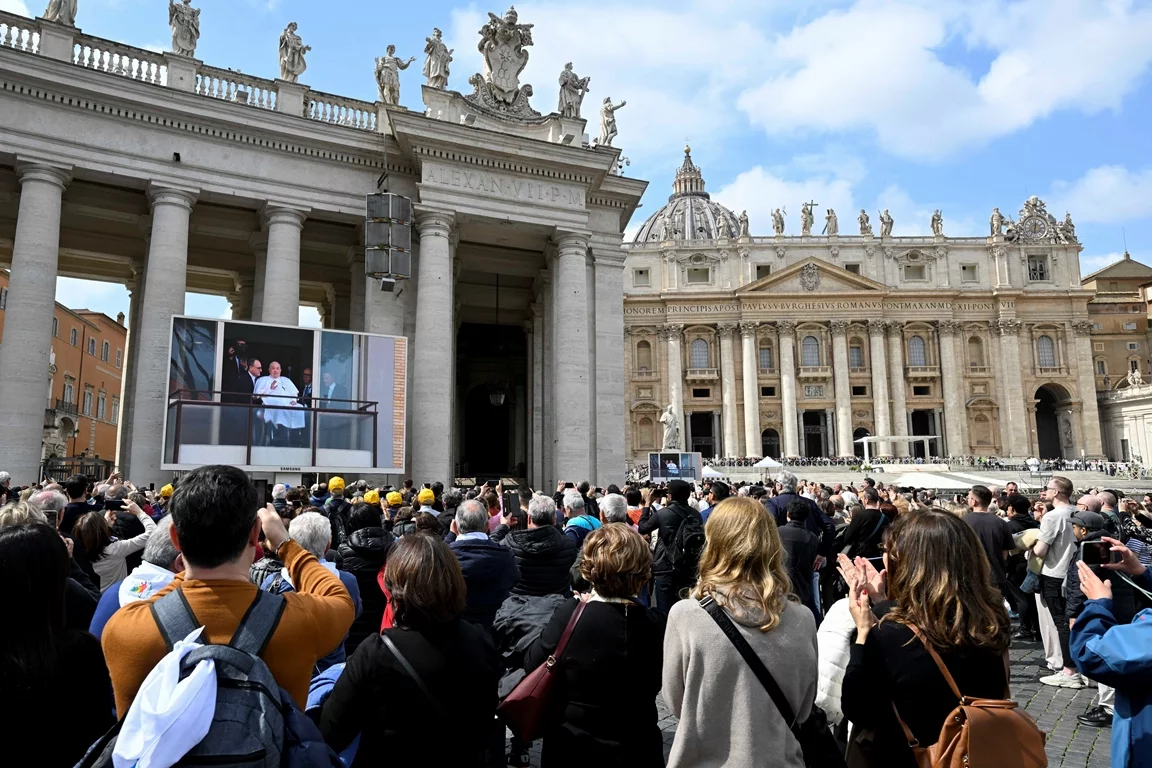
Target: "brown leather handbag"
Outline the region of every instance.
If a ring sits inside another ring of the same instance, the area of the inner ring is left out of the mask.
[[[508,695],[497,709],[498,716],[518,738],[524,741],[532,741],[541,737],[545,718],[552,710],[557,669],[571,635],[587,604],[583,601],[579,601],[554,651],[546,661],[526,676]]]
[[[1004,656],[1006,679],[1005,699],[972,699],[963,695],[937,652],[923,637],[917,627],[908,625],[928,652],[960,703],[943,723],[937,742],[929,747],[921,747],[893,704],[893,710],[907,740],[919,768],[1046,768],[1048,762],[1044,747],[1045,735],[1027,713],[1019,709],[1017,702],[1011,700],[1007,685],[1009,669],[1007,651]]]

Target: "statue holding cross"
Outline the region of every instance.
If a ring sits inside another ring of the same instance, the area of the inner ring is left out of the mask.
[[[801,224],[802,236],[806,237],[811,235],[811,231],[814,220],[813,210],[818,204],[814,201],[810,201],[801,205]]]

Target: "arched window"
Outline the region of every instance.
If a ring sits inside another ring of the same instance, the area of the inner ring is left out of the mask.
[[[1129,358],[1129,369],[1131,372],[1135,372],[1139,370],[1140,366],[1140,360],[1137,358]]]
[[[690,368],[695,369],[705,369],[709,368],[709,349],[708,342],[704,339],[699,338],[692,341],[690,348]]]
[[[638,371],[642,373],[650,373],[652,370],[652,348],[650,342],[642,340],[637,343],[636,350],[636,366]]]
[[[763,345],[759,347],[759,368],[763,370],[770,370],[774,369],[773,348],[769,345]]]
[[[650,449],[654,447],[654,424],[651,418],[645,417],[639,420],[638,429],[638,447],[641,449]]]
[[[850,368],[865,368],[865,360],[862,341],[857,338],[850,339],[849,352],[849,364]]]
[[[923,337],[917,335],[909,338],[908,344],[909,360],[909,366],[918,367],[922,367],[927,366],[927,362],[926,345]]]
[[[805,367],[821,366],[820,347],[818,339],[814,336],[805,336],[802,341],[801,346],[801,365]]]
[[[1096,368],[1096,374],[1102,376],[1107,375],[1107,364],[1105,359],[1101,358],[1097,358],[1095,362]]]
[[[1057,365],[1056,361],[1055,346],[1051,337],[1047,335],[1042,335],[1037,340],[1037,349],[1039,365],[1042,368],[1055,368]]]
[[[979,337],[973,336],[968,341],[968,354],[970,367],[985,367],[984,357],[984,353],[982,341]]]

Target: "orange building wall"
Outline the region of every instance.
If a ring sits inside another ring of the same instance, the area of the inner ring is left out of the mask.
[[[86,456],[115,461],[117,440],[120,418],[115,409],[119,408],[126,357],[126,331],[122,316],[116,319],[84,309],[70,309],[57,302],[55,307],[56,333],[52,341],[55,373],[45,372],[45,424],[51,424],[58,413],[66,413],[66,408],[56,412],[57,400],[65,400],[68,380],[73,384],[72,400],[76,413],[72,416],[77,426],[74,437],[66,441],[62,457]],[[0,303],[5,305],[9,276],[6,271],[0,269]],[[86,390],[92,393],[90,414],[84,414],[84,394]],[[3,344],[3,330],[6,308],[0,308],[0,344]],[[105,398],[104,417],[98,418],[99,396],[102,392]],[[108,342],[108,361],[101,360],[104,342]],[[94,355],[88,352],[90,339],[95,340]],[[76,344],[70,343],[73,328],[76,332]]]

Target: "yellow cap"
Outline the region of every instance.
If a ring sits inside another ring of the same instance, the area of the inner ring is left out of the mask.
[[[375,504],[379,504],[380,500],[379,493],[375,489],[371,489],[366,491],[363,498],[366,503]]]
[[[172,484],[166,484],[160,489],[159,493],[160,497],[164,498],[168,498],[172,496],[174,489]]]
[[[417,499],[419,504],[424,505],[432,505],[435,501],[435,495],[433,491],[429,489],[422,489],[419,493]]]
[[[338,493],[342,493],[345,487],[345,482],[343,478],[338,476],[334,476],[328,482],[328,488],[330,492],[334,494]]]
[[[386,500],[388,505],[398,507],[403,505],[403,498],[402,494],[396,491],[392,491],[386,494]]]

